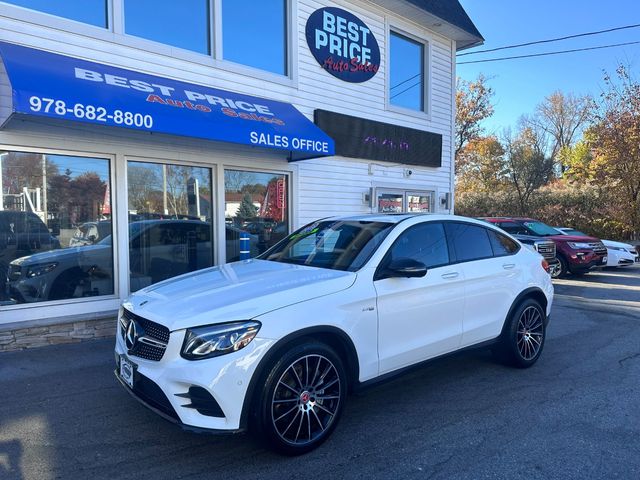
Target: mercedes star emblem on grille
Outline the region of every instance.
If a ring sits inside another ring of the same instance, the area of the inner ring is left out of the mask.
[[[129,350],[133,349],[137,341],[138,337],[137,327],[135,321],[131,320],[128,325],[126,333],[125,340],[126,345]]]

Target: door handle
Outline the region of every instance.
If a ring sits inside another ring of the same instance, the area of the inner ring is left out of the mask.
[[[448,273],[443,274],[440,276],[444,279],[451,279],[456,278],[460,275],[459,274],[458,272],[450,272]]]
[[[511,263],[509,264],[503,264],[503,268],[506,269],[513,269],[515,266],[515,264]]]

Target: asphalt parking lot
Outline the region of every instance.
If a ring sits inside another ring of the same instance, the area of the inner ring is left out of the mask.
[[[289,458],[271,453],[247,435],[216,437],[186,433],[156,416],[130,398],[113,376],[112,340],[0,354],[0,479],[171,479],[194,478],[218,479],[277,478],[332,479],[336,478],[537,479],[640,479],[640,266],[623,270],[592,273],[583,278],[557,281],[556,298],[544,353],[535,367],[524,371],[510,369],[494,363],[489,352],[475,351],[439,360],[395,380],[349,398],[345,415],[333,436],[321,448],[303,457]]]

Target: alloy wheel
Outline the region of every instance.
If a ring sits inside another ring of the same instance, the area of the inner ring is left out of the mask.
[[[297,359],[286,369],[279,379],[274,391],[271,406],[271,419],[276,432],[283,441],[289,444],[299,446],[313,442],[323,435],[333,422],[340,408],[341,392],[342,387],[337,369],[330,360],[320,354],[310,354]]]
[[[542,346],[544,332],[543,319],[539,310],[533,306],[528,306],[521,314],[518,322],[517,333],[517,345],[519,353],[524,360],[532,360],[537,356]]]

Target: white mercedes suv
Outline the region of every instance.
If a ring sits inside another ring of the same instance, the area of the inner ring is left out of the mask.
[[[135,293],[121,306],[116,344],[116,376],[130,394],[157,413],[189,430],[237,432],[251,427],[261,435],[270,447],[288,454],[304,453],[316,447],[332,433],[345,407],[348,393],[432,358],[472,346],[489,345],[500,359],[522,369],[536,363],[542,351],[554,292],[545,260],[494,226],[464,217],[402,214],[358,216],[320,220],[301,228],[255,259],[205,269],[158,283]]]

